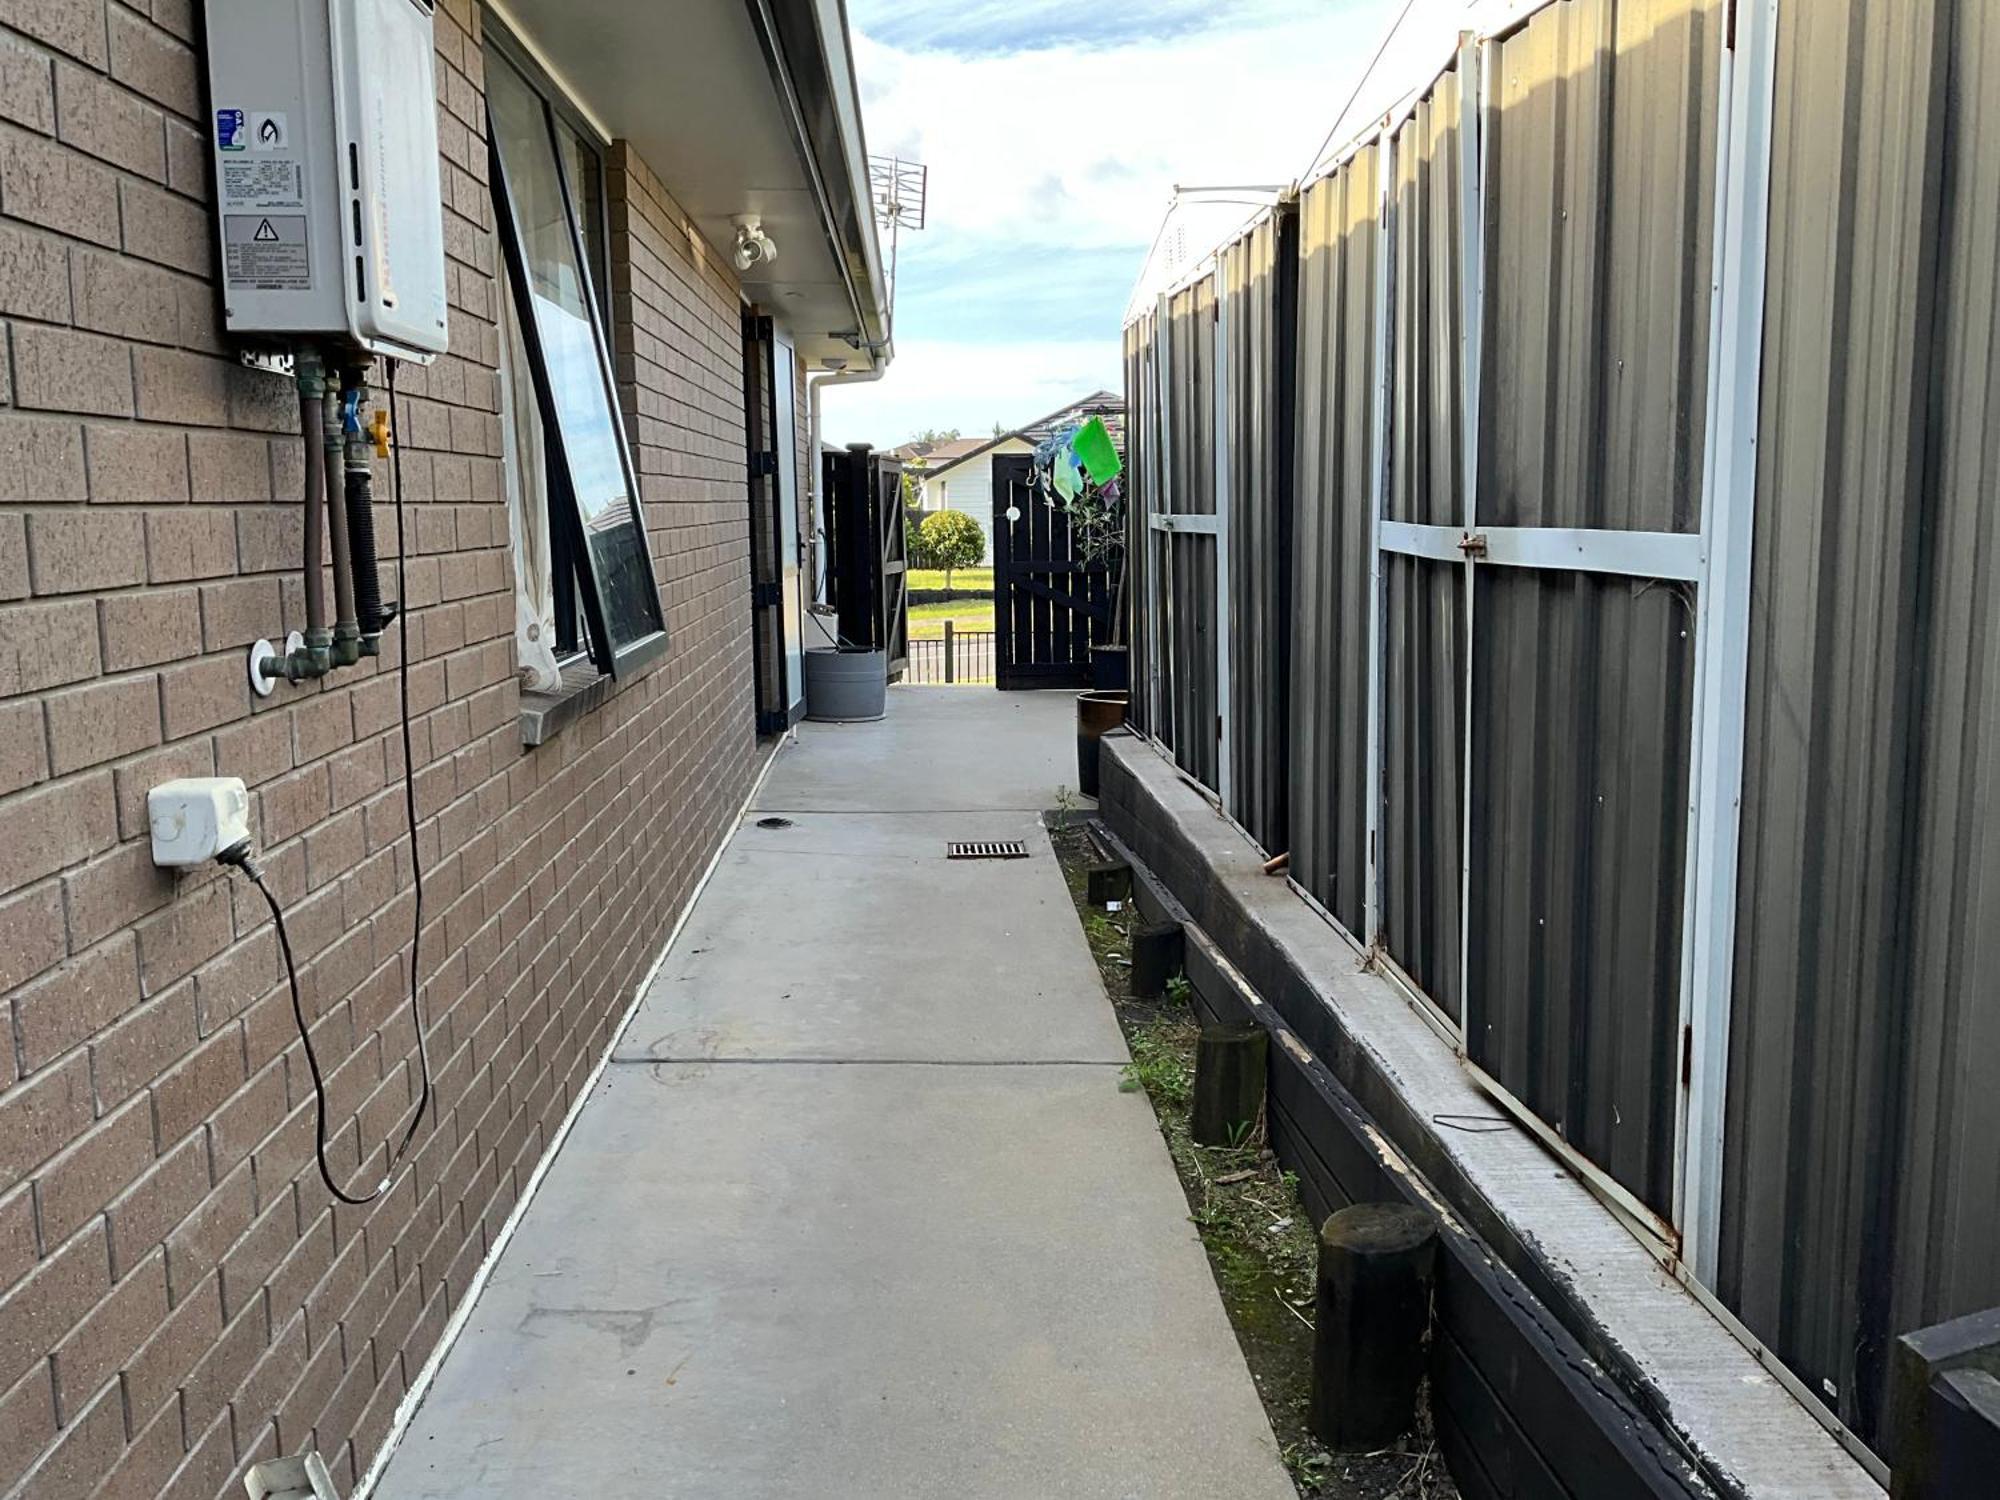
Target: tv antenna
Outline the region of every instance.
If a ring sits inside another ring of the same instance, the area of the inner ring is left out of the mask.
[[[889,332],[893,339],[899,241],[902,230],[920,231],[926,228],[927,166],[895,156],[871,155],[868,160],[871,195],[877,226],[889,234],[888,288],[889,292]]]

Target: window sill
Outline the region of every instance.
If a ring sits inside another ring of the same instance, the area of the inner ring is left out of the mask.
[[[553,692],[523,691],[520,701],[519,724],[523,747],[536,748],[551,739],[564,727],[608,700],[617,688],[616,680],[604,674],[586,657],[578,657],[562,667],[560,688]]]

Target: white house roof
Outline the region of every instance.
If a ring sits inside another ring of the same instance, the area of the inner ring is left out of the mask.
[[[1020,428],[982,440],[958,440],[938,445],[924,456],[925,478],[937,477],[977,457],[1014,440],[1032,447],[1063,427],[1097,416],[1103,418],[1116,446],[1123,448],[1125,402],[1122,396],[1113,392],[1101,390],[1068,404]],[[936,458],[947,449],[964,449],[939,462]]]

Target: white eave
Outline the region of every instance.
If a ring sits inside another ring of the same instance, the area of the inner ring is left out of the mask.
[[[738,215],[755,214],[780,249],[776,262],[740,276],[745,295],[771,312],[810,367],[835,358],[857,369],[888,360],[887,294],[871,205],[860,106],[841,0],[678,0],[667,6],[639,0],[501,0],[492,6],[608,138],[626,140],[684,211],[716,257],[728,266]]]

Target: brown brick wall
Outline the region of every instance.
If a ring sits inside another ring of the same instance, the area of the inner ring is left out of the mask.
[[[301,464],[290,386],[229,358],[212,275],[197,7],[188,0],[0,0],[0,817],[0,1436],[0,1494],[220,1497],[251,1460],[317,1445],[347,1490],[385,1438],[392,1416],[741,800],[753,768],[738,290],[643,163],[615,149],[611,177],[619,374],[673,646],[665,660],[534,752],[519,743],[508,534],[499,470],[493,223],[486,182],[478,19],[468,0],[444,0],[436,21],[453,350],[429,369],[400,372],[415,778],[425,879],[422,963],[437,1112],[393,1192],[369,1209],[334,1207],[312,1167],[313,1104],[269,918],[237,876],[157,872],[145,841],[145,789],[172,774],[238,774],[249,784],[264,862],[287,916],[329,1093],[337,1168],[363,1178],[416,1097],[415,1037],[404,1002],[413,909],[393,628],[382,663],[256,700],[246,687],[243,644],[300,625]],[[385,464],[376,529],[388,556],[396,534]]]

